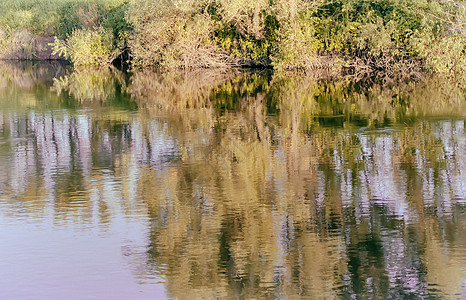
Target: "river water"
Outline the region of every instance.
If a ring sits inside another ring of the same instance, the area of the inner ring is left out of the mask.
[[[145,71],[128,74],[115,70],[77,72],[62,64],[23,64],[0,62],[0,299],[253,299],[416,298],[466,298],[466,100],[456,84],[437,79],[389,86],[346,79],[338,80],[310,74],[274,74],[269,71],[210,71],[163,73]]]

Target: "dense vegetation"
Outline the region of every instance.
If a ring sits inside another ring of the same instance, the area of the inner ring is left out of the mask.
[[[118,58],[130,57],[134,66],[142,67],[153,66],[172,68],[193,68],[243,66],[271,66],[277,70],[326,68],[365,73],[380,71],[391,76],[416,77],[426,71],[443,73],[459,78],[466,72],[466,7],[464,1],[442,0],[207,0],[83,0],[79,2],[68,0],[5,0],[0,5],[0,52],[8,48],[8,44],[31,40],[24,37],[45,35],[56,36],[53,46],[55,52],[64,55],[76,65],[106,65]],[[28,45],[23,45],[23,51],[27,51]]]
[[[51,42],[55,36],[54,51],[61,54],[71,61],[76,65],[103,65],[111,63],[125,48],[124,42],[130,26],[125,22],[125,15],[128,5],[126,0],[84,0],[80,1],[66,0],[7,0],[0,3],[0,54],[9,54],[13,57],[21,57],[34,58],[38,57],[37,44],[43,40]]]

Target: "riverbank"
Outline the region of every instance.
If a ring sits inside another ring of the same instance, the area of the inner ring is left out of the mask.
[[[30,32],[26,30],[20,30],[12,34],[7,37],[5,32],[0,31],[0,39],[6,38],[2,42],[0,50],[0,59],[3,60],[64,60],[66,59],[58,54],[53,54],[53,49],[49,46],[54,40],[53,36],[39,35],[35,36]]]
[[[466,72],[466,10],[463,2],[414,0],[410,1],[363,1],[303,1],[299,0],[257,1],[253,3],[241,0],[202,1],[120,0],[90,0],[77,2],[69,0],[6,0],[0,6],[0,59],[67,59],[76,66],[105,66],[120,60],[137,68],[155,67],[169,69],[224,68],[243,66],[269,67],[279,71],[327,69],[338,72],[367,73],[383,73],[390,77],[418,78],[427,73],[441,73],[461,79]]]

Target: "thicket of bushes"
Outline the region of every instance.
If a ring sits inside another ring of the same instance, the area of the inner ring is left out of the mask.
[[[419,72],[428,70],[447,73],[464,74],[466,63],[465,47],[466,27],[466,8],[464,2],[420,0],[273,0],[246,1],[242,0],[195,1],[131,0],[126,20],[134,27],[129,42],[136,65],[146,66],[155,65],[174,67],[206,67],[211,65],[232,64],[271,66],[277,69],[339,68],[343,66],[358,71],[383,71],[395,75],[401,72],[406,76],[416,76]]]
[[[424,71],[439,72],[461,77],[466,71],[466,6],[464,1],[444,0],[195,0],[85,0],[79,2],[68,0],[6,0],[0,6],[0,36],[7,37],[20,30],[26,29],[35,34],[52,34],[58,36],[54,46],[55,51],[63,53],[76,65],[104,65],[110,63],[124,51],[130,53],[132,64],[139,67],[156,66],[170,68],[223,67],[244,65],[255,66],[271,66],[278,70],[323,68],[334,69],[344,68],[356,72],[382,71],[390,75],[402,74],[411,78]]]
[[[33,46],[34,40],[43,37],[55,37],[55,43],[50,46],[55,52],[60,53],[77,65],[103,65],[111,63],[125,47],[124,43],[128,35],[129,25],[126,21],[125,16],[128,4],[126,0],[82,0],[78,1],[70,0],[5,0],[0,2],[0,52],[11,51],[30,51],[26,57],[34,59],[37,55]]]

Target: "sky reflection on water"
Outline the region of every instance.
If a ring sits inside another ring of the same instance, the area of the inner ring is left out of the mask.
[[[147,72],[133,74],[131,78],[114,69],[97,74],[75,73],[60,65],[6,65],[2,61],[0,81],[0,273],[0,298],[155,298],[256,298],[425,297],[455,298],[466,296],[466,214],[466,149],[464,96],[450,85],[411,86],[405,90],[359,87],[347,82],[319,80],[304,76],[282,76],[265,72],[159,74]]]

